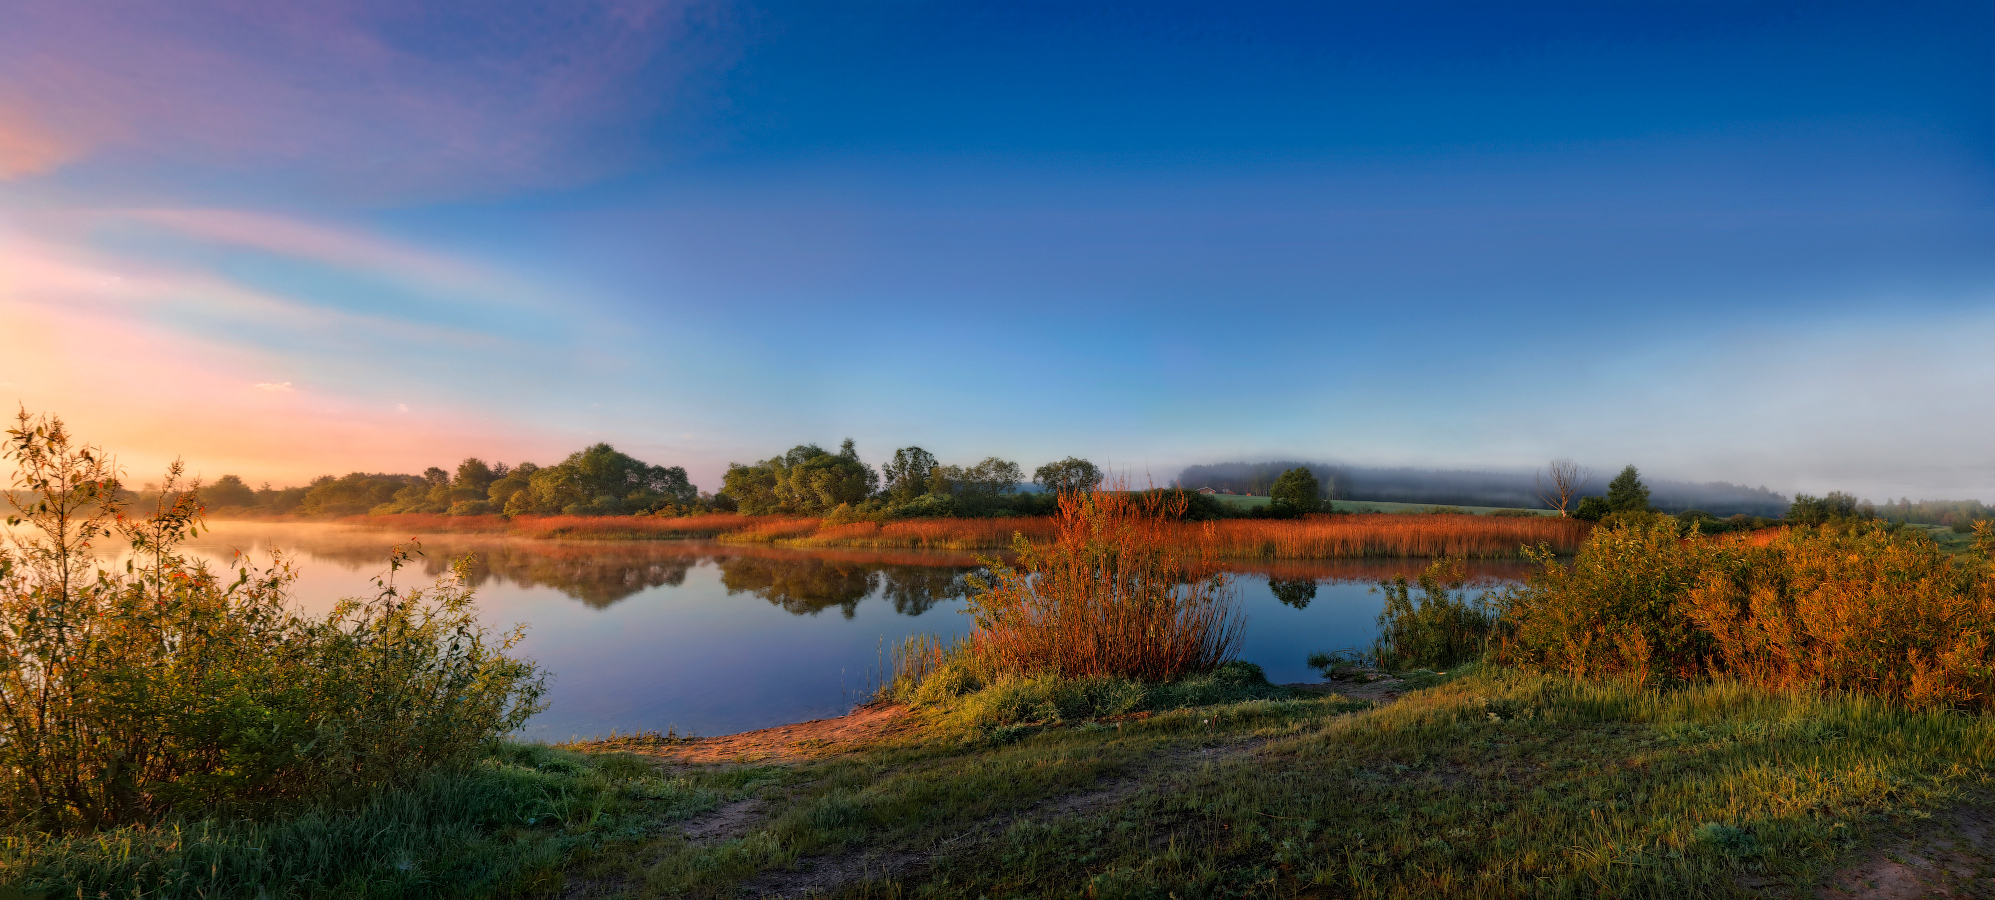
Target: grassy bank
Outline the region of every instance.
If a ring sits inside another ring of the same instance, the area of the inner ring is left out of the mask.
[[[540,896],[559,886],[563,867],[595,850],[712,809],[767,779],[755,770],[666,776],[641,759],[614,753],[582,754],[543,746],[506,743],[465,769],[433,772],[412,787],[384,792],[351,807],[317,806],[267,820],[184,819],[72,837],[15,834],[0,841],[0,896],[50,897],[105,897],[120,900],[316,897],[389,898]]]
[[[900,549],[967,552],[1007,549],[1017,533],[1036,545],[1052,541],[1055,529],[1053,517],[960,518],[843,522],[815,518],[720,514],[688,517],[474,516],[400,515],[364,516],[338,520],[348,526],[408,533],[496,534],[545,539],[596,540],[716,539],[724,542],[810,548]],[[1592,529],[1591,523],[1547,517],[1502,517],[1461,514],[1408,515],[1380,513],[1313,517],[1294,520],[1235,520],[1175,523],[1169,538],[1179,546],[1209,550],[1214,556],[1231,559],[1305,559],[1395,557],[1519,558],[1521,547],[1543,543],[1560,555],[1574,552]]]
[[[1779,693],[1723,682],[1666,690],[1490,669],[1426,679],[1435,685],[1382,706],[1336,697],[1298,695],[1095,720],[1069,718],[1048,706],[1037,723],[975,733],[959,727],[960,706],[917,711],[917,731],[787,767],[728,830],[692,841],[677,827],[601,851],[572,870],[572,896],[734,896],[743,891],[854,897],[1203,897],[1230,896],[1472,897],[1805,895],[1911,830],[1944,827],[1945,813],[1989,790],[1995,731],[1987,717],[1903,710],[1872,699]]]
[[[14,838],[0,845],[0,879],[32,896],[189,897],[729,897],[767,893],[837,897],[1589,897],[1806,896],[1889,852],[1913,860],[1989,792],[1995,733],[1988,717],[1909,711],[1868,699],[1777,693],[1725,682],[1662,690],[1494,669],[1415,677],[1393,702],[1257,688],[1260,699],[1238,700],[1221,684],[1204,698],[1165,691],[1115,715],[1093,715],[1070,688],[1012,689],[1009,703],[988,696],[909,712],[910,727],[869,743],[818,747],[804,760],[775,764],[666,762],[678,744],[639,737],[565,749],[512,745],[475,766],[348,810],[321,809],[266,824],[171,823],[66,840]]]

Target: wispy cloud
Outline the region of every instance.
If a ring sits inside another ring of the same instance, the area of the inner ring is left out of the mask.
[[[517,340],[481,327],[476,315],[454,324],[398,316],[393,309],[361,311],[239,282],[199,259],[135,258],[89,241],[115,214],[37,220],[31,228],[0,215],[0,332],[10,336],[5,398],[69,417],[88,438],[120,451],[127,464],[143,471],[179,454],[211,474],[227,471],[283,482],[350,467],[395,471],[456,458],[476,447],[488,455],[547,456],[566,446],[558,428],[522,437],[477,401],[481,395],[518,396],[532,385],[508,378],[505,362],[526,352]],[[362,235],[277,218],[203,214],[153,216],[215,241],[235,240],[358,270],[383,283],[403,282],[419,293],[426,283],[504,285],[504,274]],[[424,428],[410,431],[394,399],[410,383],[429,384],[440,399],[424,412]],[[465,374],[480,386],[476,391],[437,382],[439,369]],[[549,320],[536,330],[553,337],[561,330]]]
[[[315,180],[343,191],[407,197],[574,183],[593,177],[632,153],[630,120],[655,115],[667,100],[675,61],[694,52],[674,42],[686,34],[687,4],[666,2],[576,3],[494,9],[485,4],[411,6],[387,3],[240,4],[216,0],[160,6],[78,1],[10,5],[0,37],[0,178],[46,171],[65,161],[97,150],[191,165],[309,162]]]

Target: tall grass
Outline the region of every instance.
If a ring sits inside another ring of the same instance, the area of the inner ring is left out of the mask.
[[[1008,517],[992,519],[932,519],[861,522],[829,526],[792,542],[796,546],[928,549],[933,550],[986,550],[1009,547],[1019,534],[1035,544],[1045,544],[1057,535],[1057,520],[1052,517]]]
[[[1597,531],[1568,567],[1543,558],[1543,569],[1505,599],[1502,658],[1529,667],[1583,676],[1624,675],[1647,683],[1723,674],[1775,689],[1816,688],[1880,696],[1915,706],[1988,710],[1995,702],[1995,571],[1989,563],[1995,532],[1981,528],[1977,555],[1951,558],[1922,533],[1871,524],[1794,528],[1748,540],[1678,536],[1673,523],[1657,519]]]
[[[1015,540],[1016,566],[989,559],[990,580],[977,582],[969,604],[976,626],[967,640],[968,651],[990,669],[1002,673],[1054,675],[1067,678],[1104,676],[1163,682],[1215,667],[1231,658],[1239,646],[1241,623],[1228,586],[1206,547],[1180,543],[1176,519],[1183,514],[1184,499],[1111,490],[1061,496],[1054,541],[1042,549],[1020,535]]]
[[[493,533],[535,538],[588,539],[654,539],[709,538],[741,543],[766,543],[803,547],[977,551],[1009,548],[1019,534],[1035,545],[1047,546],[1059,537],[1059,517],[942,518],[875,521],[844,521],[792,516],[750,516],[722,513],[678,518],[645,516],[516,516],[452,516],[409,514],[352,517],[340,521],[352,526],[420,533]],[[1522,558],[1522,547],[1544,545],[1563,555],[1575,552],[1593,527],[1589,522],[1551,517],[1509,517],[1462,514],[1361,514],[1313,516],[1298,520],[1241,520],[1159,523],[1158,528],[1174,542],[1230,559],[1287,559],[1452,557],[1470,559]]]
[[[1235,520],[1178,526],[1187,539],[1204,541],[1218,556],[1287,559],[1356,557],[1415,557],[1512,558],[1521,556],[1523,547],[1544,544],[1560,555],[1575,552],[1594,526],[1578,520],[1552,517],[1502,517],[1465,514],[1358,514],[1354,515],[1312,516],[1298,520]]]
[[[230,580],[177,554],[176,545],[201,527],[193,487],[183,491],[177,463],[169,472],[159,505],[149,516],[129,517],[118,503],[117,474],[103,451],[74,442],[58,418],[33,419],[23,411],[5,446],[17,466],[14,522],[29,526],[0,557],[0,814],[8,825],[48,831],[90,830],[193,812],[253,813],[315,799],[355,797],[465,759],[496,736],[519,727],[537,708],[544,682],[532,665],[508,655],[520,633],[495,636],[478,625],[462,572],[428,590],[403,591],[385,576],[374,599],[343,602],[325,618],[300,618],[285,607],[293,574],[280,558],[268,570],[242,565]],[[120,571],[104,571],[92,560],[92,542],[121,538],[131,545],[134,559]]]

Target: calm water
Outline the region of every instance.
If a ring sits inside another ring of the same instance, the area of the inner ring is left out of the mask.
[[[896,551],[805,551],[692,542],[567,542],[431,534],[420,538],[425,556],[399,577],[403,585],[427,582],[446,572],[449,559],[472,554],[481,615],[489,625],[527,624],[522,651],[552,673],[549,708],[528,725],[529,736],[547,739],[649,730],[722,734],[845,713],[876,679],[882,650],[913,634],[957,635],[967,631],[964,576],[976,570],[974,556]],[[1246,621],[1242,658],[1260,663],[1277,683],[1316,680],[1304,661],[1310,652],[1369,646],[1381,600],[1371,589],[1379,578],[1419,572],[1424,560],[1241,566],[1233,582]],[[302,570],[296,602],[308,611],[323,611],[342,596],[371,596],[390,546],[406,536],[328,526],[219,523],[187,548],[196,555],[222,562],[238,549],[261,561],[273,547],[287,552]],[[1522,573],[1516,564],[1495,563],[1471,569],[1481,579],[1504,580]]]

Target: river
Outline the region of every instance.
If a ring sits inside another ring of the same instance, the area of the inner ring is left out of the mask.
[[[842,714],[876,686],[884,651],[911,634],[960,635],[970,628],[963,611],[967,576],[977,570],[975,554],[880,551],[798,550],[701,542],[546,541],[489,536],[421,535],[422,556],[398,576],[401,585],[424,584],[447,572],[450,559],[471,555],[481,619],[490,626],[527,625],[520,651],[551,673],[548,708],[528,724],[525,737],[552,740],[654,730],[714,735]],[[1380,578],[1419,573],[1426,560],[1341,560],[1234,566],[1231,582],[1246,623],[1240,657],[1261,664],[1275,682],[1316,680],[1304,660],[1313,651],[1367,647],[1382,600],[1373,589]],[[260,562],[280,548],[301,570],[293,601],[305,612],[321,613],[342,597],[372,595],[391,547],[410,536],[330,525],[219,522],[184,548],[192,555],[223,564],[239,551]],[[1472,564],[1470,574],[1484,583],[1513,580],[1525,571],[1517,562]]]

